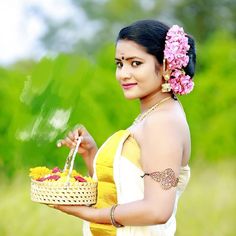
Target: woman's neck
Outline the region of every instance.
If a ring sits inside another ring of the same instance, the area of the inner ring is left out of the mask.
[[[150,95],[149,95],[145,97],[140,99],[140,107],[141,113],[145,112],[146,111],[157,103],[166,98],[171,96],[171,94],[169,93],[164,93],[161,91],[158,92],[154,94]]]

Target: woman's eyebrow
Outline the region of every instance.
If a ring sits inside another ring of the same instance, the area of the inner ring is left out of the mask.
[[[137,59],[142,60],[144,60],[136,56],[131,56],[133,57],[128,57],[126,58],[122,57],[122,59],[118,58],[116,58],[114,59],[118,61],[127,60],[127,61],[130,60]]]

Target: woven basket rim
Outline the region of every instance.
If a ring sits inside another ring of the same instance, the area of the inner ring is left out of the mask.
[[[31,183],[34,183],[41,186],[48,186],[52,187],[50,186],[65,187],[69,186],[71,187],[84,186],[88,185],[87,186],[91,185],[89,186],[94,186],[98,184],[98,182],[81,182],[77,181],[73,182],[69,182],[69,184],[65,182],[55,181],[39,181],[32,179],[31,178]]]

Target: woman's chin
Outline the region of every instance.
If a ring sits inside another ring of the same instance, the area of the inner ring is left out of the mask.
[[[134,95],[125,93],[124,92],[124,96],[127,100],[131,100],[139,98],[136,94],[136,96],[133,94]]]

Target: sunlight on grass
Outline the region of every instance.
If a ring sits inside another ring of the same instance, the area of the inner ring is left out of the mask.
[[[216,164],[197,163],[192,166],[192,173],[190,183],[180,200],[177,215],[177,236],[235,236],[236,228],[235,220],[236,216],[236,208],[235,199],[236,191],[235,187],[236,171],[236,161],[222,161]],[[81,220],[77,218],[59,212],[46,206],[31,202],[29,194],[30,192],[30,182],[27,176],[21,175],[10,184],[0,182],[0,211],[2,216],[0,223],[0,236],[11,236],[15,235],[22,236],[47,236],[82,235],[81,230]]]
[[[207,165],[203,163],[196,164],[192,170],[190,183],[185,192],[180,200],[177,218],[177,236],[231,236],[235,235],[236,229],[235,218],[236,220],[236,205],[235,200],[236,190],[235,186],[236,174],[236,162],[233,160],[229,160],[225,161],[220,161],[219,163]]]

